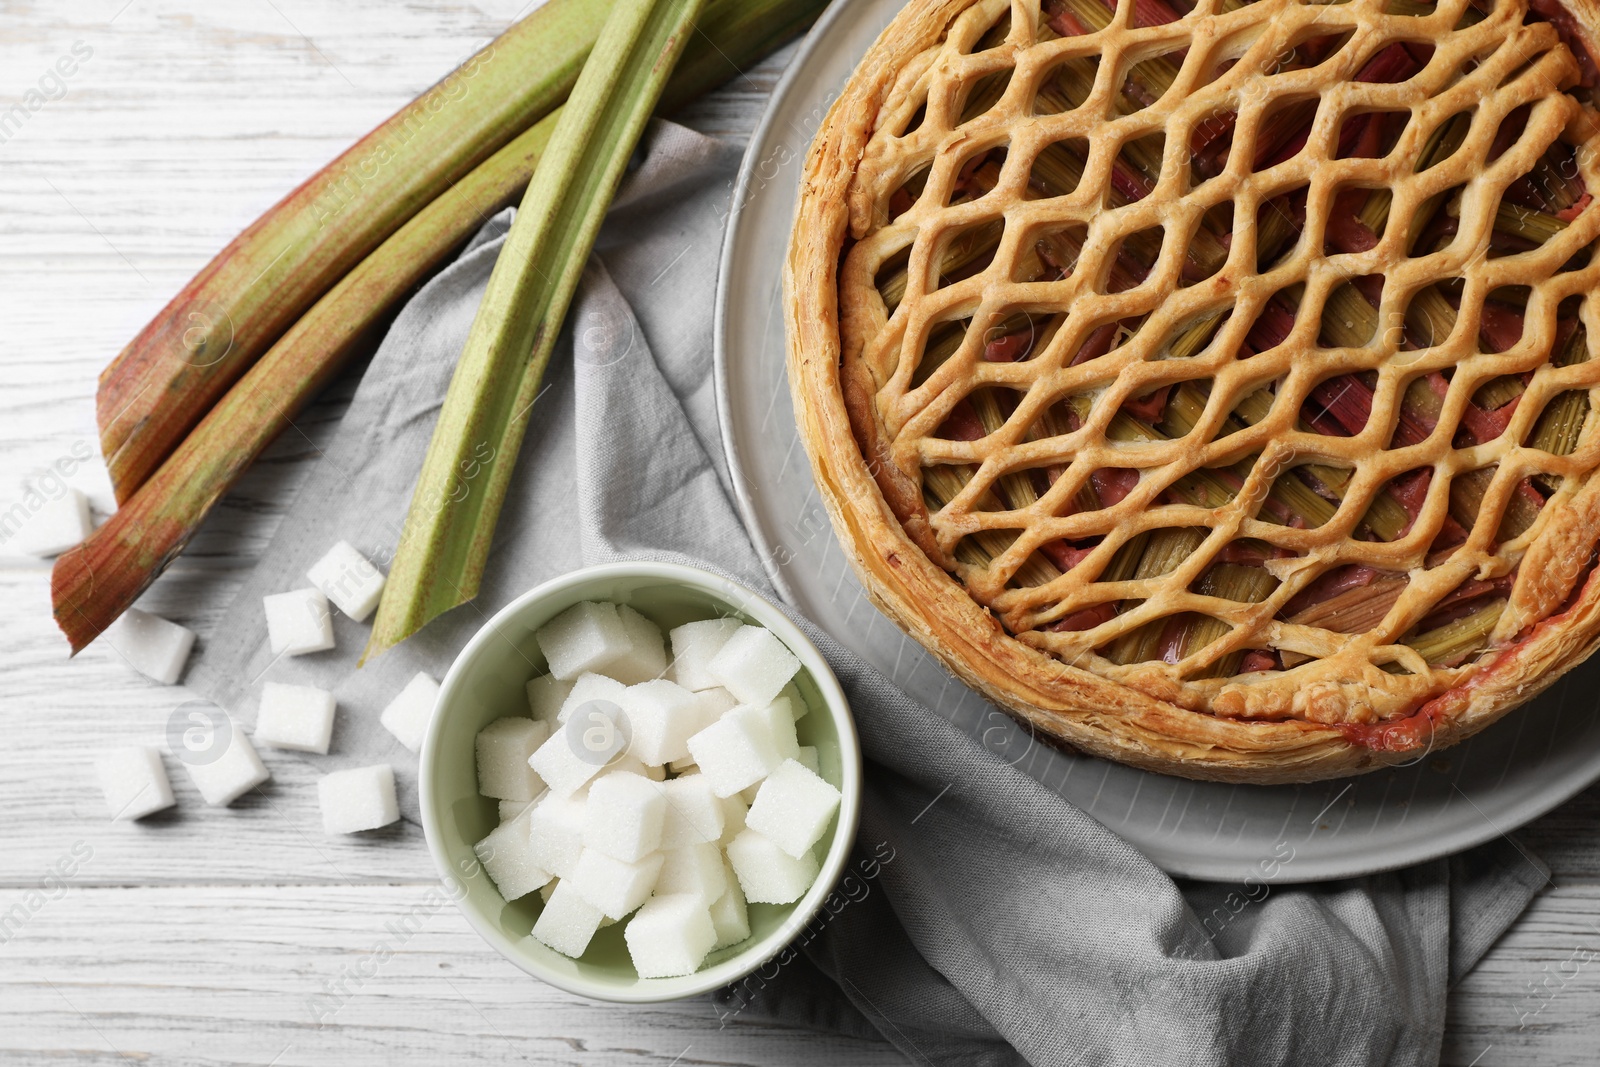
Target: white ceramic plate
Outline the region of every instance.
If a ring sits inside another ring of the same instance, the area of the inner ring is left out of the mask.
[[[749,147],[734,198],[721,266],[716,334],[716,370],[723,438],[740,508],[778,588],[812,619],[889,675],[902,688],[1131,842],[1172,874],[1218,880],[1310,881],[1350,876],[1407,865],[1488,841],[1551,809],[1600,777],[1600,723],[1594,713],[1600,686],[1600,661],[1582,666],[1539,699],[1466,744],[1424,756],[1408,765],[1356,778],[1299,786],[1262,787],[1199,783],[1145,772],[1035,743],[1019,725],[968,689],[869,603],[838,546],[813,484],[809,463],[797,434],[784,368],[781,275],[803,157],[824,114],[873,40],[899,9],[903,0],[835,0],[787,70]]]

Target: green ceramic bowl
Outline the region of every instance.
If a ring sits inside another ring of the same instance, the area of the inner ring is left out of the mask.
[[[654,1002],[695,996],[739,980],[780,952],[816,914],[845,866],[859,817],[861,758],[853,721],[842,690],[820,653],[783,613],[749,589],[700,569],[662,563],[624,563],[586,568],[539,586],[502,609],[469,641],[448,672],[420,756],[420,798],[424,829],[434,860],[466,918],[493,947],[526,972],[560,988],[597,999],[627,1002]],[[600,930],[581,960],[570,959],[527,937],[543,905],[537,892],[508,904],[478,865],[471,846],[497,826],[497,802],[476,792],[475,735],[500,716],[528,714],[523,684],[547,669],[533,633],[552,617],[578,602],[602,599],[632,606],[666,630],[689,621],[731,615],[772,630],[803,663],[795,682],[811,710],[796,723],[800,743],[818,748],[821,775],[842,792],[842,804],[817,850],[825,850],[818,879],[800,900],[790,905],[749,904],[750,939],[713,953],[695,975],[641,980],[634,971],[623,940],[624,921]]]

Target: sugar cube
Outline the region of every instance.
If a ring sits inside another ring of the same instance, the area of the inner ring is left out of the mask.
[[[669,762],[665,769],[676,776],[684,776],[698,773],[698,765],[694,763],[692,756]]]
[[[602,921],[602,912],[587,901],[567,881],[563,880],[555,885],[531,931],[533,938],[556,951],[572,958],[581,957]]]
[[[609,772],[591,784],[586,802],[584,846],[618,859],[633,863],[658,849],[666,810],[666,800],[662,786],[640,775],[624,772]]]
[[[564,797],[572,795],[602,771],[616,754],[604,748],[599,751],[589,751],[582,739],[574,743],[571,729],[563,727],[553,731],[528,760],[529,765],[552,791]],[[594,726],[590,730],[601,731],[601,726]]]
[[[410,751],[417,752],[421,749],[440,691],[440,684],[426,672],[419,672],[410,679],[402,690],[380,713],[380,723]]]
[[[696,692],[701,729],[715,722],[739,703],[727,689],[717,687]]]
[[[643,903],[652,891],[664,860],[662,853],[651,853],[634,862],[619,860],[592,848],[584,848],[569,879],[573,887],[586,900],[610,918],[620,919]]]
[[[736,876],[730,867],[725,867],[727,889],[710,907],[710,913],[717,936],[713,950],[737,944],[750,936],[746,901],[741,890]]]
[[[607,773],[626,771],[649,779],[656,782],[665,781],[666,771],[664,767],[654,767],[648,766],[631,753],[622,753],[607,763],[605,769]]]
[[[5,523],[9,534],[11,523],[10,515],[20,507],[32,513],[24,519],[10,542],[11,546],[24,554],[44,558],[56,556],[84,541],[92,530],[88,501],[81,491],[68,487],[59,495],[52,497],[40,492],[38,486],[30,486],[22,504],[14,506]],[[37,504],[29,508],[29,500],[37,500]]]
[[[536,719],[544,720],[554,725],[557,721],[558,713],[575,685],[575,681],[564,681],[547,674],[532,679],[526,683],[525,689],[531,715]]]
[[[574,679],[616,659],[632,646],[614,603],[584,602],[575,605],[556,616],[536,632],[535,639],[549,664],[551,673],[561,680]]]
[[[793,717],[797,722],[809,712],[809,707],[805,699],[801,694],[794,680],[790,680],[780,693],[780,698],[788,700]]]
[[[749,804],[738,793],[720,799],[723,811],[724,829],[719,842],[725,847],[744,830]]]
[[[776,749],[764,708],[744,705],[731,710],[718,721],[688,739],[688,748],[703,774],[710,778],[715,792],[720,797],[729,796],[755,783],[772,771],[782,761]]]
[[[252,739],[258,744],[276,748],[326,754],[329,748],[336,706],[333,694],[316,687],[269,682],[264,685]]]
[[[562,878],[570,877],[582,852],[586,802],[557,794],[553,791],[546,794],[529,815],[529,833],[533,859],[541,867]]]
[[[746,827],[759,832],[794,858],[800,858],[821,838],[840,803],[840,791],[796,760],[785,760],[763,783],[746,817]]]
[[[693,894],[675,894],[655,897],[646,902],[625,928],[625,938],[636,972],[643,978],[658,978],[688,975],[697,970],[716,941],[716,931],[705,902]]]
[[[557,722],[565,724],[575,712],[589,704],[597,702],[603,706],[598,710],[610,715],[609,707],[620,708],[627,686],[609,677],[592,672],[580,675],[574,682],[557,713]],[[591,711],[596,709],[586,709],[585,716]]]
[[[157,749],[143,746],[128,746],[109,751],[95,762],[95,769],[113,821],[134,820],[173,806],[174,800],[169,781]]]
[[[618,616],[629,641],[628,650],[597,670],[629,686],[662,677],[668,668],[662,633],[654,623],[631,607],[623,605],[618,607]]]
[[[740,791],[737,795],[743,803],[747,809],[755,800],[762,782],[758,781]]]
[[[385,582],[385,576],[363,555],[346,541],[340,540],[308,570],[307,577],[335,606],[356,622],[363,622],[378,605]]]
[[[236,726],[230,729],[226,748],[220,756],[208,762],[191,762],[185,759],[184,765],[193,783],[209,806],[227,806],[248,791],[264,783],[271,777],[250,742]]]
[[[704,727],[701,705],[694,693],[666,679],[654,679],[625,688],[620,701],[622,709],[627,716],[631,733],[630,751],[648,766],[660,766],[688,755],[687,738]]]
[[[697,691],[720,686],[720,682],[710,673],[708,666],[711,660],[733,634],[743,627],[743,623],[736,619],[713,619],[684,624],[671,630],[669,635],[673,657],[673,677],[676,682],[688,689]]]
[[[729,637],[707,666],[711,675],[743,703],[765,706],[775,700],[783,688],[799,670],[800,662],[776,636],[764,628],[755,626],[743,626]]]
[[[686,893],[698,896],[707,907],[725,893],[727,880],[721,848],[716,843],[702,843],[663,850],[664,860],[653,891],[657,895]]]
[[[808,851],[798,858],[787,853],[774,842],[757,831],[748,827],[727,845],[727,854],[747,901],[753,903],[787,904],[799,899],[815,880],[820,866],[814,855]]]
[[[481,795],[508,800],[532,800],[544,786],[529,764],[529,759],[547,738],[550,726],[544,722],[522,717],[505,717],[496,720],[479,731],[476,740],[476,757],[479,791]]]
[[[393,766],[382,764],[337,771],[324,776],[318,782],[318,795],[325,834],[346,834],[380,828],[399,820]]]
[[[124,660],[138,672],[162,684],[174,685],[181,675],[196,638],[195,633],[185,627],[135,608],[130,608],[105,631],[106,640]]]
[[[321,591],[315,588],[306,588],[268,596],[263,599],[272,654],[293,656],[332,649],[335,644],[328,601]]]
[[[661,837],[661,847],[671,849],[694,844],[720,841],[725,821],[722,801],[715,796],[710,780],[702,774],[692,774],[668,780],[661,783],[667,806]]]
[[[799,752],[795,722],[787,698],[779,697],[761,710],[761,719],[770,733],[774,749],[781,759],[797,759]]]
[[[820,762],[818,749],[814,746],[799,746],[796,760],[820,777]]]
[[[497,811],[499,822],[503,824],[515,820],[532,811],[538,801],[497,800]]]
[[[550,881],[553,875],[538,864],[531,847],[528,816],[524,814],[500,825],[473,846],[475,855],[505,900],[514,900],[538,889]]]

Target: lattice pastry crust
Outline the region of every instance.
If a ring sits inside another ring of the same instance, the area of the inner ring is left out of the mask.
[[[820,128],[807,161],[785,279],[791,391],[822,499],[869,592],[886,612],[975,687],[1053,737],[1104,756],[1185,776],[1263,782],[1329,778],[1411,758],[1475,733],[1591,653],[1600,633],[1600,589],[1591,577],[1600,521],[1596,304],[1600,119],[1591,105],[1595,1],[1420,0],[1198,0],[1044,0],[912,0],[865,57]]]

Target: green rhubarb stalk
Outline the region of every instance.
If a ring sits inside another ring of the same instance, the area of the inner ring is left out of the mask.
[[[422,468],[365,656],[379,653],[405,639],[435,617],[475,596],[526,422],[562,322],[607,209],[634,148],[692,29],[703,0],[619,0],[608,18],[561,115],[500,253],[451,383]],[[493,451],[478,478],[465,482],[460,474],[481,460],[485,446]]]
[[[208,512],[264,449],[347,363],[386,315],[443,262],[494,212],[514,201],[524,190],[558,120],[559,109],[523,133],[424,208],[332,288],[234,385],[145,484],[81,545],[58,557],[51,582],[56,618],[75,652],[87,645],[130,606],[186,544]],[[709,29],[695,34],[664,93],[659,109],[667,109],[717,85],[807,26],[823,5],[817,0],[710,0],[700,22]]]
[[[564,100],[610,7],[608,0],[550,0],[401,110],[269,210],[227,246],[179,292],[102,373],[95,403],[102,447],[118,502],[126,502],[225,392],[313,303],[418,211]]]

